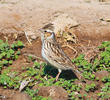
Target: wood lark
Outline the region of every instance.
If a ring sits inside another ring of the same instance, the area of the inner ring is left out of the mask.
[[[59,76],[63,69],[64,70],[72,70],[74,72],[78,79],[81,79],[82,77],[81,73],[79,72],[77,67],[74,65],[73,64],[69,57],[67,56],[61,48],[59,44],[57,42],[55,38],[55,34],[53,30],[54,28],[52,24],[49,24],[45,26],[41,29],[40,30],[41,34],[42,48],[41,53],[43,58],[50,64],[58,69],[58,73],[56,77],[56,81],[58,80]]]

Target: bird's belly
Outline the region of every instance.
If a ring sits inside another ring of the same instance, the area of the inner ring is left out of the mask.
[[[42,56],[46,60],[47,57],[46,57],[46,55],[45,53],[44,50],[42,50],[42,52],[41,52]],[[42,48],[43,49],[43,48]]]

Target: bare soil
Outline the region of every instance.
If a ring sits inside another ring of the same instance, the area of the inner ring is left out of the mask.
[[[45,24],[49,23],[55,19],[58,16],[62,14],[67,14],[71,17],[75,17],[75,18],[78,22],[80,24],[79,26],[74,28],[75,32],[75,34],[78,38],[79,42],[77,44],[71,43],[70,45],[75,48],[78,52],[78,54],[84,51],[85,49],[85,52],[89,52],[89,50],[94,50],[95,47],[99,45],[102,41],[110,41],[110,7],[109,3],[101,2],[101,3],[96,0],[93,0],[95,1],[89,3],[82,0],[0,0],[0,39],[6,40],[6,36],[11,44],[13,41],[20,40],[25,44],[25,48],[23,49],[22,50],[22,55],[14,62],[12,66],[13,67],[12,71],[17,70],[21,71],[21,67],[23,66],[32,65],[31,63],[26,63],[26,59],[25,58],[24,53],[31,54],[32,54],[41,58],[41,45],[40,34],[38,31],[38,29],[43,27]],[[18,90],[4,89],[0,86],[0,95],[6,96],[6,98],[2,100],[12,100],[13,96],[19,94]],[[36,39],[32,41],[32,45],[29,44],[25,36],[24,31],[30,29],[37,38]],[[68,47],[64,47],[63,49],[70,58],[74,58],[73,50],[69,49]],[[95,93],[90,93],[89,97],[93,96],[95,99]],[[86,48],[84,49],[80,48],[79,44]],[[102,85],[99,81],[98,85],[99,87]],[[103,76],[99,74],[98,74],[95,76]],[[81,91],[82,94],[85,91]],[[39,59],[36,60],[40,61]]]

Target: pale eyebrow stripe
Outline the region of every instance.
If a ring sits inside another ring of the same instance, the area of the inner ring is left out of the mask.
[[[49,32],[53,32],[54,31],[48,30],[45,31]]]

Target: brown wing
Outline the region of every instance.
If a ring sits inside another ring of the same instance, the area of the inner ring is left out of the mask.
[[[55,56],[50,58],[56,61],[56,62],[65,67],[65,69],[76,69],[76,68],[73,64],[69,57],[65,54],[61,47],[56,43],[51,43],[50,47],[51,46],[52,53],[51,51],[52,54],[50,55]]]

